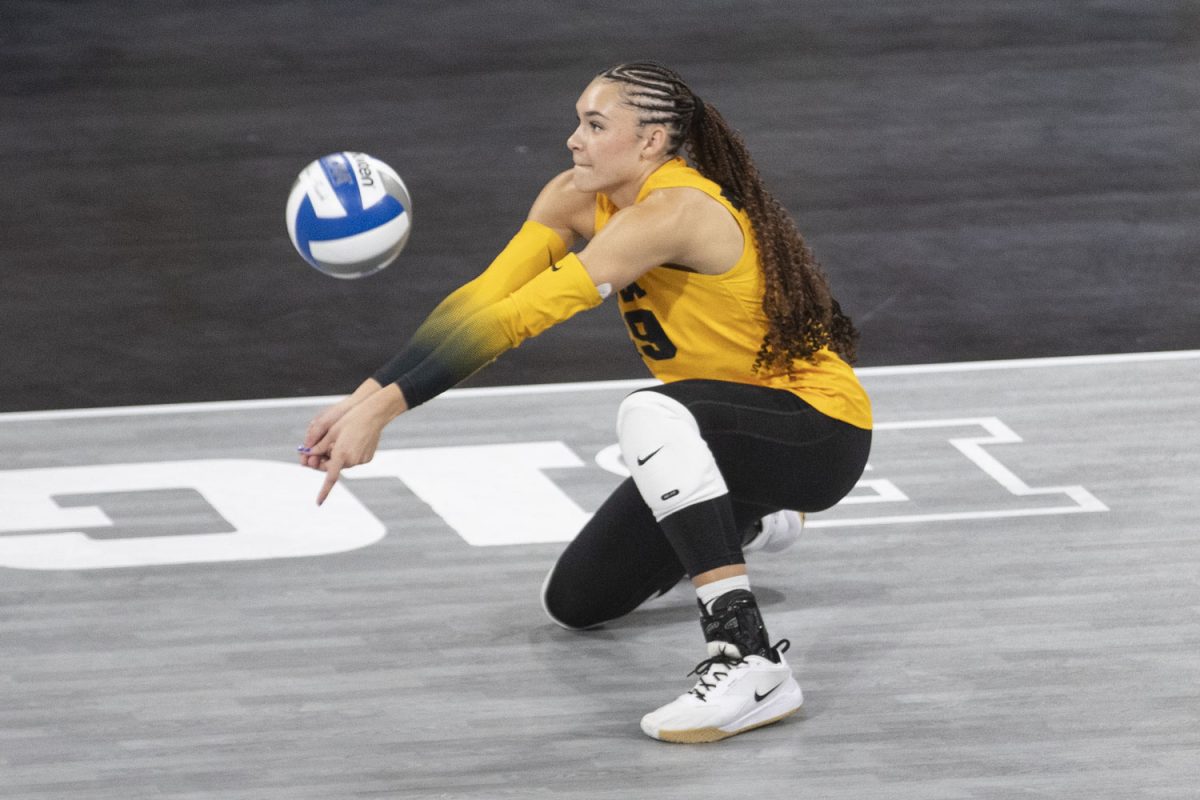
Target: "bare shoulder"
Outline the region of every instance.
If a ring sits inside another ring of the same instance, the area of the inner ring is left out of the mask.
[[[625,286],[653,268],[663,265],[681,267],[705,274],[721,274],[735,265],[743,251],[744,240],[738,223],[724,207],[701,191],[687,188],[671,188],[653,191],[641,200],[616,212],[608,223],[578,255],[596,284],[607,283],[616,286]]]
[[[671,187],[654,191],[638,204],[643,209],[646,228],[653,228],[655,236],[673,239],[676,263],[706,274],[720,274],[734,265],[742,254],[744,239],[741,226],[725,206],[703,191],[689,187]]]
[[[578,190],[574,184],[571,169],[557,175],[546,184],[531,207],[528,218],[553,229],[569,242],[578,236],[589,240],[594,235],[595,194]]]
[[[654,209],[656,214],[670,218],[673,223],[690,223],[702,225],[730,217],[728,211],[715,199],[700,189],[689,187],[668,187],[655,190],[648,194],[638,205],[648,209]]]

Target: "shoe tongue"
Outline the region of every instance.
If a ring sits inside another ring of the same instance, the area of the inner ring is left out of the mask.
[[[709,656],[714,658],[722,655],[733,658],[738,659],[742,658],[739,648],[735,645],[731,643],[722,641],[708,641],[707,646]]]

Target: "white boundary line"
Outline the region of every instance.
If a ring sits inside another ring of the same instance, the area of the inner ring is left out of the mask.
[[[859,368],[855,372],[863,376],[883,376],[905,374],[923,374],[996,370],[1019,368],[1053,368],[1067,366],[1115,364],[1183,360],[1200,358],[1200,350],[1180,350],[1119,354],[1108,354],[964,362],[952,362],[915,365],[905,365]]]
[[[887,366],[858,368],[855,372],[863,378],[1011,369],[1045,368],[1200,359],[1200,350],[1182,350],[1137,353],[1076,356]],[[212,412],[244,410],[265,410],[328,405],[341,399],[342,395],[328,396],[207,402],[0,413],[0,423]],[[438,400],[609,390],[614,391],[629,391],[657,384],[655,379],[624,380],[541,384],[455,389],[445,392]]]
[[[1040,487],[1031,487],[985,449],[983,445],[1020,443],[1024,440],[997,417],[972,418],[883,423],[876,427],[880,430],[930,429],[980,426],[987,435],[951,437],[947,441],[997,483],[1015,497],[1062,495],[1074,501],[1075,505],[1065,506],[1002,509],[850,518],[817,519],[806,523],[812,527],[854,527],[858,526],[965,520],[976,520],[1110,511],[1108,507],[1081,485]]]

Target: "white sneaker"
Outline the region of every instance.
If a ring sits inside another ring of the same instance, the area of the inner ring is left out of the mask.
[[[699,680],[689,692],[643,717],[641,727],[648,736],[664,741],[690,743],[713,742],[773,723],[799,710],[803,702],[802,692],[782,654],[789,646],[788,640],[781,640],[773,649],[779,663],[757,655],[742,658],[735,647],[719,642],[708,644],[713,656],[700,663],[691,674],[699,674]]]
[[[805,513],[789,510],[783,510],[764,517],[757,525],[759,532],[742,547],[743,553],[758,551],[774,553],[785,550],[798,540],[803,531],[805,520]]]

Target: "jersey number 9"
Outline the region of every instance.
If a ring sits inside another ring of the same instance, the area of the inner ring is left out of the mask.
[[[638,347],[646,357],[656,360],[667,360],[673,358],[677,352],[676,347],[652,312],[644,309],[637,309],[624,312],[624,318],[630,332],[634,339],[641,343]]]

